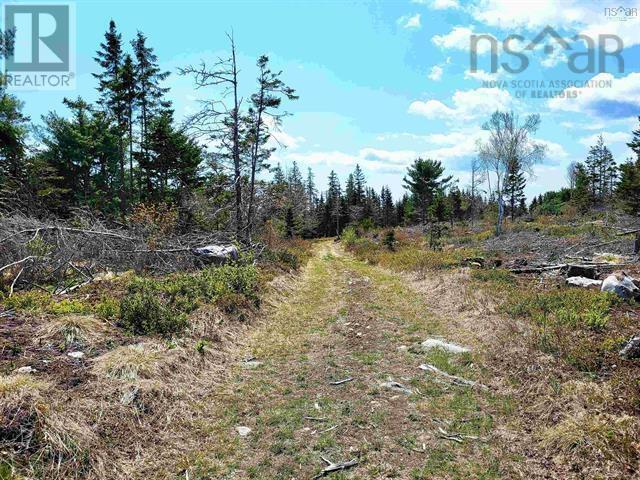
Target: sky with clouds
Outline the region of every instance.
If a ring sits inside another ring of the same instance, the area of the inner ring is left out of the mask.
[[[284,1],[233,0],[223,1],[112,0],[108,1],[80,0],[76,2],[78,78],[75,92],[18,92],[28,114],[36,121],[49,110],[64,111],[60,103],[65,95],[95,99],[94,54],[111,17],[127,41],[141,29],[158,54],[162,67],[173,72],[185,65],[213,59],[227,51],[225,32],[233,30],[239,53],[243,97],[248,98],[255,81],[255,59],[264,52],[270,56],[274,69],[283,70],[283,79],[298,91],[300,99],[285,106],[290,113],[277,135],[281,145],[274,157],[286,167],[296,161],[302,168],[313,167],[321,187],[332,168],[343,178],[358,164],[365,170],[370,184],[377,188],[388,184],[396,196],[402,193],[403,171],[418,156],[438,159],[465,187],[477,140],[486,135],[480,126],[495,109],[512,110],[522,117],[534,112],[542,115],[542,126],[535,138],[547,146],[547,158],[537,167],[527,189],[529,196],[565,185],[565,168],[570,161],[584,159],[589,147],[601,133],[619,163],[631,155],[626,145],[632,129],[637,128],[640,102],[640,1],[508,0]],[[620,72],[615,58],[606,58],[603,66],[592,71],[573,73],[569,67],[571,53],[584,52],[588,41],[604,34],[615,34],[622,40],[624,67]],[[509,73],[502,68],[491,73],[489,41],[478,44],[478,69],[470,70],[470,36],[491,34],[498,42],[498,62],[518,66],[518,59],[505,52],[502,41],[510,35],[521,35],[508,45],[528,56],[529,68],[519,73]],[[204,91],[194,91],[191,80],[173,73],[168,81],[178,120],[194,110]],[[549,93],[563,91],[563,87],[530,87],[525,82],[587,81],[594,78],[607,86],[569,89],[564,98],[547,98]],[[568,48],[549,35],[530,49],[532,40],[549,25],[568,42]],[[611,16],[611,11],[619,7],[636,8],[636,14]]]

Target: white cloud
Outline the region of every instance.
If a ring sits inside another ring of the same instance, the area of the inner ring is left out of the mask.
[[[561,144],[554,142],[546,140],[540,139],[535,139],[535,142],[541,144],[546,147],[545,158],[545,162],[549,163],[554,164],[569,157],[569,155],[565,149]]]
[[[626,76],[617,78],[608,73],[601,73],[595,76],[591,80],[595,86],[578,88],[566,88],[564,98],[559,97],[548,100],[548,105],[552,110],[585,113],[603,117],[614,117],[618,118],[636,116],[638,107],[640,107],[640,72],[632,72]]]
[[[275,123],[272,118],[268,117],[266,118],[265,123],[269,129],[271,137],[268,142],[268,146],[272,148],[284,147],[290,149],[296,149],[307,140],[304,137],[291,135],[284,131],[281,126]]]
[[[496,88],[478,88],[478,89],[462,91],[456,91],[452,98],[453,107],[450,107],[437,100],[419,101],[415,101],[410,104],[408,111],[410,113],[424,116],[431,119],[444,118],[442,119],[461,120],[459,119],[470,120],[482,116],[488,115],[497,110],[505,110],[511,108],[513,100],[510,94],[507,90]]]
[[[442,49],[453,49],[467,51],[470,49],[471,36],[475,34],[474,30],[470,27],[456,26],[449,33],[442,35],[437,35],[433,36],[432,41],[434,44]],[[477,53],[482,54],[490,51],[490,44],[486,41],[482,41],[477,43]]]
[[[421,28],[421,13],[416,14],[411,16],[403,16],[398,19],[397,23],[406,29],[417,29]]]
[[[601,133],[603,138],[603,140],[606,145],[619,144],[625,144],[631,140],[631,132],[605,132],[607,131]],[[587,147],[589,147],[596,144],[600,135],[601,134],[594,134],[589,136],[583,137],[579,139],[579,143]]]
[[[477,0],[465,9],[478,21],[490,26],[508,30],[518,29],[539,30],[549,25],[555,28],[582,34],[595,38],[600,34],[614,34],[621,37],[626,47],[640,44],[640,37],[637,33],[637,18],[630,21],[619,21],[605,18],[604,6],[617,7],[621,4],[627,7],[640,8],[640,0],[622,0],[616,5],[604,5],[600,2],[585,2],[581,0],[564,0],[560,2],[555,0]]]
[[[584,20],[588,10],[572,1],[559,2],[555,0],[520,0],[516,2],[512,0],[479,0],[469,8],[477,20],[491,26],[508,29],[521,28],[535,29],[549,25],[565,28]]]
[[[566,121],[559,124],[567,129],[576,130],[602,130],[604,127],[604,123],[600,122],[582,123],[578,123]]]
[[[436,66],[433,66],[428,76],[428,78],[434,81],[438,81],[441,80],[444,71],[442,67],[438,65],[434,65]]]
[[[409,113],[424,116],[428,118],[444,118],[453,116],[456,112],[454,110],[448,107],[438,100],[429,100],[425,102],[421,101],[415,101],[410,104],[408,111]]]
[[[501,70],[495,73],[490,73],[480,69],[474,72],[470,70],[466,70],[464,73],[464,79],[473,79],[485,82],[497,81],[501,75],[505,71]]]
[[[350,154],[339,151],[332,151],[326,152],[320,151],[301,153],[288,153],[283,157],[283,161],[295,161],[302,164],[311,165],[323,164],[332,167],[337,167],[341,166],[352,167],[358,164],[362,167],[372,171],[389,173],[390,172],[401,172],[419,156],[417,152],[410,150],[386,150],[366,147],[361,149],[355,154]]]
[[[412,0],[412,3],[419,4],[424,4],[428,5],[432,9],[437,10],[452,9],[456,9],[460,8],[459,0]]]

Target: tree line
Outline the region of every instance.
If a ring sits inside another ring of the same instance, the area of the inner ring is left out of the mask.
[[[402,182],[407,193],[394,200],[388,185],[376,190],[369,185],[359,164],[342,182],[332,170],[325,191],[318,191],[312,169],[303,174],[295,162],[287,169],[270,163],[278,144],[273,135],[288,114],[282,105],[298,98],[294,89],[285,83],[282,71],[273,69],[266,54],[256,58],[253,92],[243,101],[244,86],[240,81],[234,36],[228,34],[229,54],[212,62],[185,66],[176,73],[190,77],[200,97],[198,110],[180,123],[176,121],[166,81],[171,73],[163,71],[147,37],[141,31],[127,43],[111,20],[95,55],[97,100],[94,104],[80,97],[64,100],[65,116],[52,110],[37,127],[22,112],[23,104],[2,87],[0,91],[0,208],[5,212],[18,211],[36,216],[69,217],[76,208],[84,208],[120,223],[142,209],[156,208],[161,213],[169,206],[177,212],[177,228],[225,231],[241,241],[249,241],[268,222],[284,235],[310,237],[339,235],[347,226],[355,225],[364,229],[416,224],[432,225],[463,220],[472,223],[487,213],[495,214],[497,234],[508,215],[512,220],[531,212],[557,213],[562,203],[571,202],[582,212],[614,201],[631,214],[640,214],[640,127],[629,144],[637,156],[618,166],[601,135],[584,160],[568,166],[568,188],[538,196],[528,206],[524,191],[534,165],[545,157],[545,147],[534,139],[541,122],[540,115],[530,115],[521,120],[512,112],[495,112],[483,126],[489,138],[478,144],[478,154],[471,164],[469,185],[461,187],[438,160],[418,158],[409,166]],[[12,33],[0,33],[0,55],[7,56],[12,52]]]

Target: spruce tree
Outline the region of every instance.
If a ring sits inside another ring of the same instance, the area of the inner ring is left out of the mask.
[[[139,144],[139,155],[144,163],[148,154],[147,140],[149,123],[151,119],[170,107],[170,102],[166,100],[165,96],[169,89],[161,86],[161,82],[168,78],[170,72],[163,72],[158,65],[158,60],[152,48],[147,46],[147,38],[142,32],[138,31],[135,39],[131,43],[135,59],[135,74],[136,96],[139,112],[138,118],[139,124],[138,133],[140,137]],[[142,188],[142,180],[141,175],[138,180],[140,191]]]
[[[509,163],[503,189],[503,193],[509,204],[512,222],[515,218],[518,206],[525,197],[524,193],[524,189],[526,185],[526,179],[524,173],[520,168],[520,164],[517,159],[514,159]]]
[[[421,222],[425,224],[428,219],[429,210],[436,196],[442,190],[447,186],[452,177],[442,177],[444,173],[444,168],[439,161],[418,158],[412,165],[408,167],[407,174],[404,178],[404,183],[411,193],[414,203],[418,210]]]
[[[115,22],[111,20],[107,31],[104,36],[105,40],[100,46],[94,59],[103,70],[92,75],[99,80],[98,91],[99,95],[98,104],[111,116],[123,137],[126,130],[126,105],[123,100],[121,78],[121,70],[123,62],[122,43],[121,35],[117,31]],[[119,184],[117,188],[120,200],[120,212],[123,216],[127,210],[127,197],[125,177],[125,167],[124,142],[120,138],[119,145]]]

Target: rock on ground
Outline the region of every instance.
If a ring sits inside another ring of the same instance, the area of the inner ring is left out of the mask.
[[[239,426],[235,428],[240,437],[244,437],[248,436],[251,432],[252,431],[251,428],[244,426]]]
[[[432,338],[426,340],[421,344],[424,349],[427,350],[438,348],[442,349],[451,353],[455,353],[456,354],[461,353],[465,353],[470,351],[468,348],[452,343],[439,339]]]
[[[618,272],[607,277],[602,284],[601,291],[615,293],[621,297],[627,299],[634,298],[640,294],[640,291],[634,282],[634,279],[623,272]]]

